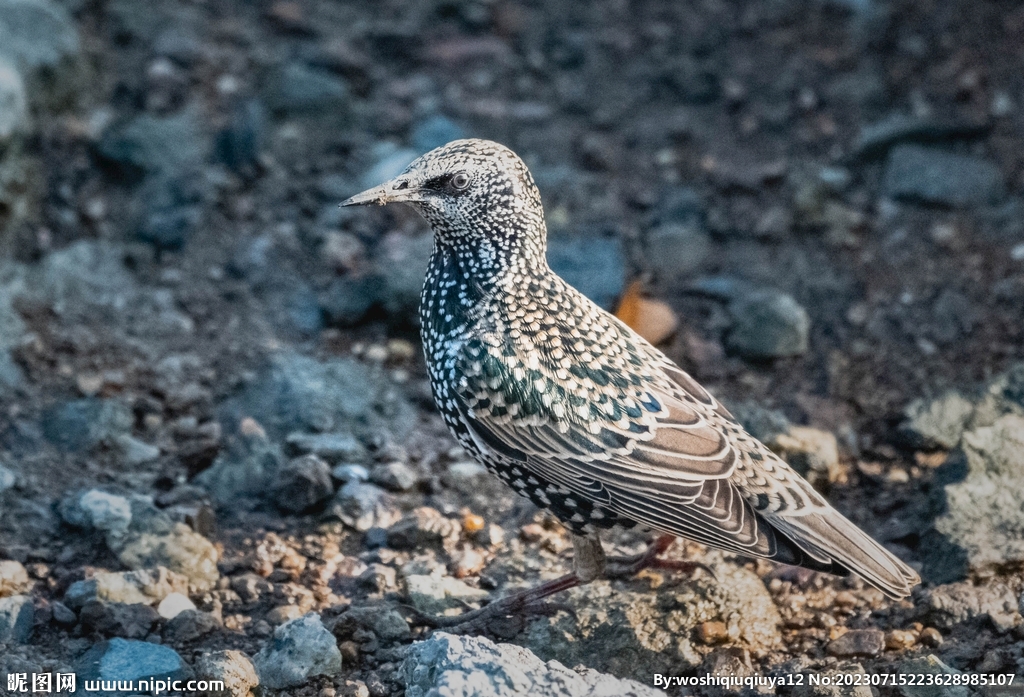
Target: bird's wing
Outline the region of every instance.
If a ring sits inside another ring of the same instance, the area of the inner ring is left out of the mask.
[[[721,416],[736,432],[730,433],[712,421],[717,404],[686,375],[691,385],[678,384],[663,373],[638,386],[624,374],[597,375],[597,368],[579,380],[564,380],[538,361],[531,368],[506,359],[500,343],[476,340],[465,343],[458,361],[457,400],[465,422],[480,446],[520,464],[547,485],[586,499],[638,523],[741,554],[771,557],[777,552],[776,536],[758,515],[732,478],[740,464],[735,439],[749,438],[736,423]],[[605,389],[591,389],[595,380]]]
[[[456,402],[473,437],[482,447],[519,464],[555,490],[552,497],[578,496],[643,525],[740,554],[762,557],[841,574],[853,569],[892,597],[906,597],[917,580],[917,574],[842,516],[785,463],[744,431],[728,412],[682,370],[636,336],[623,344],[639,353],[616,362],[575,372],[570,360],[551,365],[535,355],[524,366],[516,352],[507,350],[508,338],[485,338],[465,342],[457,362]]]

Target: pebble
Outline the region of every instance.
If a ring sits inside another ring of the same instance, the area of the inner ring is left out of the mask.
[[[401,515],[392,495],[376,485],[353,480],[341,487],[329,505],[329,512],[353,529],[363,532],[375,527],[387,528],[399,520]]]
[[[28,110],[28,101],[24,81],[19,71],[4,58],[0,58],[0,144],[5,144],[11,141],[15,135],[27,133],[30,127],[30,120]]]
[[[292,620],[298,619],[304,614],[299,606],[293,605],[281,605],[270,610],[267,614],[265,619],[272,625],[280,625]]]
[[[194,664],[194,668],[197,679],[223,681],[225,689],[231,697],[249,697],[251,691],[259,685],[259,678],[251,660],[242,651],[232,650],[200,653]]]
[[[195,610],[196,606],[192,602],[185,594],[178,592],[169,593],[157,606],[157,611],[160,616],[166,619],[172,619],[182,612],[188,610]]]
[[[190,106],[174,114],[163,116],[144,113],[129,120],[112,124],[103,134],[95,146],[98,153],[103,160],[119,169],[121,175],[130,181],[140,182],[147,174],[169,179],[194,170],[204,162],[211,149],[212,142],[205,128],[205,119],[196,106]]]
[[[448,576],[420,575],[415,574],[404,577],[404,586],[405,594],[412,606],[421,612],[430,615],[442,614],[445,610],[465,607],[465,603],[478,602],[490,596],[487,592],[470,586],[459,580]]]
[[[708,621],[698,625],[696,629],[698,639],[705,644],[716,644],[726,642],[729,638],[728,629],[724,622],[714,621]]]
[[[974,403],[957,390],[950,390],[933,399],[918,399],[911,402],[904,411],[905,420],[899,429],[912,447],[933,449],[938,447],[949,451],[958,445],[975,409]]]
[[[922,629],[919,636],[920,643],[933,648],[940,646],[944,640],[942,635],[938,630],[933,627],[927,627]]]
[[[78,622],[78,618],[76,614],[62,602],[58,601],[53,601],[50,606],[53,618],[56,623],[64,627],[70,627],[74,625]]]
[[[826,649],[829,654],[838,657],[875,656],[881,653],[885,646],[885,635],[881,630],[873,629],[855,629],[847,632],[827,645]]]
[[[387,642],[396,642],[408,640],[411,636],[411,630],[407,621],[394,608],[376,606],[352,607],[344,613],[338,617],[333,629],[334,634],[340,639],[346,639],[352,637],[354,632],[360,628],[372,630],[376,636]]]
[[[287,450],[290,454],[297,455],[312,454],[331,463],[335,463],[342,459],[348,462],[357,462],[363,460],[366,456],[366,451],[361,442],[350,433],[344,432],[322,433],[302,433],[296,432],[288,435],[285,441]]]
[[[17,561],[11,560],[0,560],[0,597],[5,597],[24,594],[30,591],[33,585],[23,564]]]
[[[419,480],[419,474],[414,468],[402,462],[389,462],[375,465],[370,472],[370,481],[392,491],[407,491],[415,487]]]
[[[163,637],[166,642],[176,644],[191,642],[216,630],[221,626],[220,620],[212,614],[195,609],[191,609],[183,611],[167,622],[163,630]]]
[[[158,612],[149,605],[141,604],[110,603],[96,600],[91,600],[81,607],[79,618],[83,626],[106,636],[123,637],[129,639],[143,639],[149,635],[153,626],[159,619]]]
[[[201,592],[211,589],[219,578],[217,566],[218,551],[211,542],[182,523],[174,523],[168,531],[157,533],[143,533],[132,536],[117,552],[118,560],[130,569],[142,569],[163,566],[188,578],[190,591]]]
[[[132,513],[130,501],[125,497],[96,489],[92,489],[83,493],[75,494],[61,502],[59,509],[62,519],[71,526],[83,528],[92,528],[105,532],[114,537],[122,537],[127,531],[132,519]]]
[[[274,482],[272,495],[278,507],[283,510],[296,513],[308,510],[332,496],[334,491],[330,468],[324,460],[313,454],[307,454],[290,461],[278,471]]]
[[[256,655],[253,660],[263,686],[273,689],[279,689],[301,685],[311,678],[320,675],[334,676],[342,671],[342,659],[334,637],[324,626],[316,613],[310,613],[302,617],[285,623],[274,629],[273,636]]]
[[[959,208],[968,208],[996,203],[1005,196],[1005,184],[1002,172],[996,164],[987,160],[946,151],[932,147],[907,144],[896,146],[890,151],[883,176],[882,191],[885,195],[898,199]]]
[[[350,106],[349,92],[346,83],[340,78],[325,70],[313,67],[300,62],[291,62],[279,69],[271,79],[265,98],[270,109],[276,113],[293,115],[328,114],[335,118],[346,116]]]
[[[892,630],[886,634],[885,641],[885,648],[889,650],[905,650],[911,648],[916,644],[917,640],[913,632],[902,630]]]
[[[787,431],[776,436],[767,444],[801,474],[813,481],[818,478],[831,482],[837,481],[842,473],[839,460],[838,441],[833,433],[809,427],[797,426],[790,426]]]
[[[665,222],[647,232],[644,261],[645,266],[651,270],[661,282],[670,285],[677,285],[689,281],[692,274],[701,269],[712,250],[711,239],[702,226],[694,223]]]
[[[443,546],[445,542],[456,538],[463,532],[459,521],[445,517],[435,509],[428,507],[418,507],[406,515],[388,529],[388,545],[395,549],[411,549],[416,550],[431,546],[436,547]]]
[[[810,320],[806,310],[789,295],[780,291],[764,289],[740,295],[729,304],[729,312],[733,322],[726,338],[726,344],[729,349],[745,357],[755,359],[769,359],[801,355],[808,350]]]
[[[35,619],[35,612],[31,597],[24,595],[14,595],[0,598],[0,644],[9,643],[22,644],[27,642],[31,634]]]

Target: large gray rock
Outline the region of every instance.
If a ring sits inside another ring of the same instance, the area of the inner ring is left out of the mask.
[[[810,320],[806,310],[791,296],[780,291],[765,289],[739,295],[729,305],[729,312],[733,321],[725,342],[729,349],[745,357],[755,359],[768,359],[801,355],[808,350]]]
[[[969,570],[983,570],[1024,562],[1024,491],[1019,484],[1024,478],[1024,417],[1012,413],[999,417],[992,425],[978,427],[964,433],[962,439],[962,452],[945,469],[952,470],[959,466],[966,471],[959,481],[944,486],[943,512],[934,521],[934,529],[938,537],[922,547],[925,552],[925,575],[936,583],[963,579]]]
[[[577,673],[556,661],[545,662],[525,648],[508,644],[496,644],[485,638],[463,637],[437,632],[430,639],[412,644],[401,668],[407,697],[525,697],[542,694],[548,697],[663,697],[664,693],[639,682],[621,679],[592,670]]]
[[[894,198],[960,208],[965,208],[996,203],[1005,195],[1005,185],[1003,175],[998,166],[992,162],[935,148],[909,144],[897,145],[890,151],[883,176],[882,191],[886,195]]]
[[[84,653],[74,664],[80,686],[84,680],[117,681],[136,681],[141,679],[156,678],[164,680],[186,679],[192,675],[191,669],[175,651],[168,647],[143,641],[116,638],[97,644]],[[112,697],[123,693],[115,690],[93,692],[98,697]]]
[[[278,689],[300,685],[313,677],[321,675],[334,676],[342,671],[342,658],[334,637],[323,625],[318,614],[311,613],[281,625],[275,629],[273,636],[254,658],[254,663],[263,686]]]
[[[32,630],[34,622],[34,608],[31,598],[25,595],[15,595],[7,597],[0,598],[0,645],[7,643],[20,644],[27,642]]]
[[[677,674],[702,662],[701,647],[691,644],[693,629],[705,622],[723,622],[730,642],[748,647],[769,648],[779,643],[780,616],[762,581],[750,571],[729,563],[712,564],[717,580],[702,576],[684,583],[667,583],[656,590],[633,591],[613,589],[607,581],[599,581],[563,594],[559,599],[572,607],[577,617],[566,614],[534,620],[514,641],[529,648],[544,660],[556,660],[566,665],[582,664],[594,669],[647,682],[654,673]]]

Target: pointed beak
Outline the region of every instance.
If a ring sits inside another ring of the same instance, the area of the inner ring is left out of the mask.
[[[383,184],[355,195],[342,202],[339,206],[348,206],[373,204],[384,205],[396,202],[413,202],[422,200],[420,192],[406,176],[399,176]]]

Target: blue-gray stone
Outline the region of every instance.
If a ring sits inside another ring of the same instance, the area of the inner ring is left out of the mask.
[[[23,595],[0,598],[0,644],[9,643],[22,644],[27,642],[32,630],[34,621],[34,607],[30,597]]]
[[[55,405],[44,412],[42,420],[42,429],[46,439],[65,452],[76,452],[90,449],[102,443],[112,444],[118,436],[126,434],[131,430],[134,420],[133,414],[128,406],[116,400],[108,399],[86,398]]]
[[[170,116],[140,115],[128,121],[115,124],[105,131],[96,146],[97,151],[102,158],[115,167],[120,175],[131,181],[140,181],[145,174],[175,175],[191,170],[205,161],[210,152],[210,139],[204,128],[205,120],[198,107],[191,105]]]
[[[895,146],[889,153],[882,182],[882,192],[886,195],[897,199],[958,208],[967,208],[998,203],[1005,195],[1005,181],[1001,170],[994,162],[935,148],[909,144]]]
[[[548,262],[553,271],[597,304],[606,309],[611,309],[624,290],[626,269],[622,243],[618,238],[571,236],[550,238],[548,250]]]
[[[272,637],[254,658],[253,661],[263,686],[278,689],[300,685],[313,677],[322,675],[332,676],[342,672],[342,658],[333,634],[324,627],[319,616],[313,612],[290,621],[276,628]]]
[[[426,118],[419,122],[413,127],[410,139],[412,148],[420,152],[427,152],[455,140],[463,139],[467,136],[460,126],[444,115],[436,114]]]
[[[270,87],[266,95],[267,104],[274,112],[294,114],[325,114],[332,117],[346,117],[349,106],[349,93],[347,85],[343,79],[325,70],[307,65],[300,62],[292,62],[279,69],[270,82]]]
[[[86,680],[115,681],[135,681],[153,678],[164,680],[186,679],[192,675],[191,670],[178,653],[169,647],[143,641],[116,638],[97,644],[84,653],[74,664],[80,685]],[[98,691],[90,693],[102,697],[112,697],[125,693],[114,691]]]
[[[729,349],[745,357],[755,359],[768,359],[800,355],[808,350],[810,320],[806,310],[787,294],[773,290],[758,290],[737,297],[728,305],[733,322],[725,342]]]
[[[208,490],[216,502],[227,505],[241,497],[250,497],[257,498],[267,495],[272,482],[277,475],[283,463],[283,459],[279,445],[261,436],[242,436],[230,443],[228,447],[219,454],[212,465],[195,477],[194,482]]]

